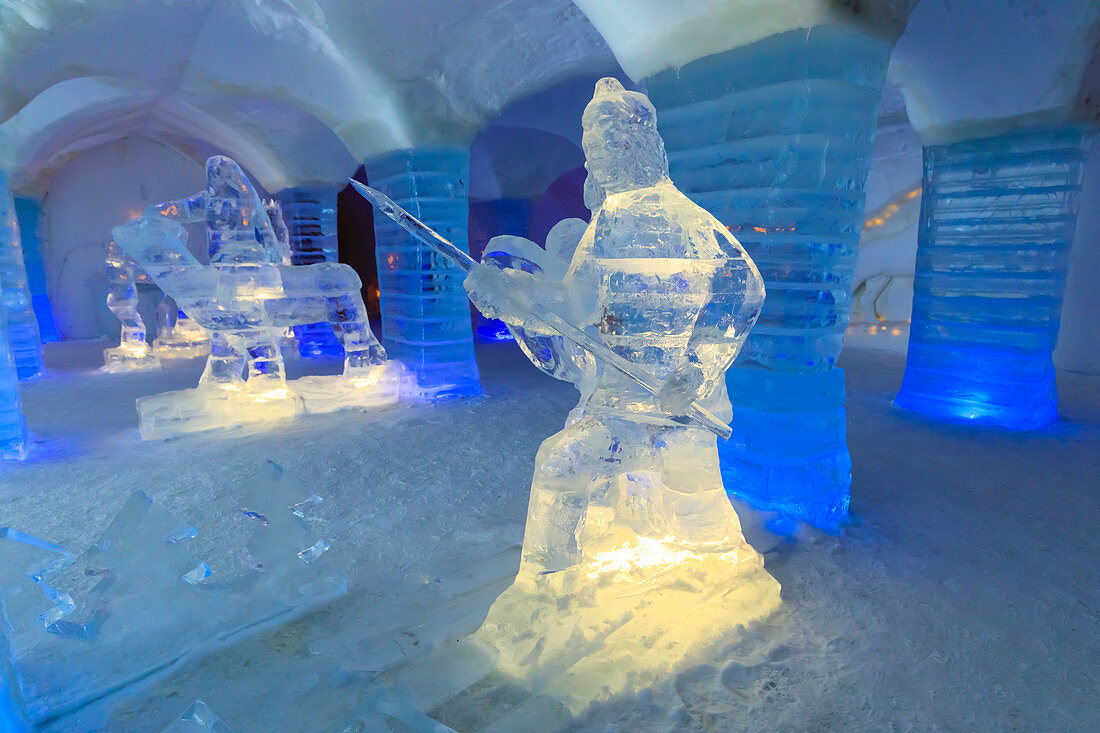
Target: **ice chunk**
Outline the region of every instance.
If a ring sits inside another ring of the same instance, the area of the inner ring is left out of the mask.
[[[297,266],[283,264],[285,248],[256,192],[235,161],[217,155],[207,160],[207,189],[189,198],[148,206],[143,215],[113,230],[119,245],[196,323],[211,334],[211,352],[199,388],[142,398],[138,406],[143,438],[157,438],[240,423],[270,421],[307,412],[325,412],[344,407],[368,407],[396,402],[403,380],[400,366],[386,362],[386,354],[370,329],[357,275],[349,266],[333,262]],[[326,321],[344,343],[344,374],[330,377],[310,377],[299,385],[286,380],[280,342],[287,327]],[[211,265],[203,265],[186,249],[183,223],[205,221]]]
[[[583,142],[590,179],[587,199],[594,208],[591,224],[567,222],[552,230],[546,250],[518,237],[492,239],[486,258],[501,268],[499,275],[475,269],[466,285],[479,310],[503,318],[535,364],[556,377],[575,382],[582,395],[564,430],[546,440],[537,454],[519,576],[493,605],[477,638],[497,649],[502,670],[536,687],[554,692],[575,708],[668,675],[694,649],[736,625],[764,617],[779,605],[778,584],[764,571],[761,558],[743,539],[738,518],[721,484],[715,435],[682,417],[684,407],[695,401],[728,420],[724,375],[760,312],[765,290],[754,263],[724,226],[678,191],[671,181],[653,107],[644,95],[626,91],[616,80],[602,79],[583,117]],[[657,385],[656,394],[550,331],[514,299],[562,314],[641,370]]]
[[[170,724],[163,729],[162,733],[234,733],[232,729],[214,713],[206,703],[201,700],[196,700]]]

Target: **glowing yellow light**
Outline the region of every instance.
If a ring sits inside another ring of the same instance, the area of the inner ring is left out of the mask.
[[[277,388],[253,396],[252,400],[257,403],[262,403],[270,401],[286,399],[290,394],[289,390],[285,388]]]
[[[703,560],[708,557],[670,544],[674,540],[670,537],[660,539],[645,537],[639,537],[621,546],[595,554],[585,567],[587,574],[594,578],[609,572],[624,573],[635,569],[648,570],[661,569],[684,563],[690,560]]]
[[[374,373],[366,377],[357,377],[352,380],[353,385],[357,387],[364,387],[377,385],[379,381],[379,377],[378,373]]]

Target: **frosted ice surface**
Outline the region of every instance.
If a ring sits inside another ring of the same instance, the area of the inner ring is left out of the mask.
[[[62,548],[7,530],[0,530],[0,597],[7,621],[13,664],[29,717],[35,722],[76,707],[158,670],[186,662],[189,653],[247,637],[248,633],[288,621],[345,593],[347,587],[330,560],[334,552],[314,528],[324,504],[270,463],[254,477],[222,493],[199,523],[217,533],[200,545],[204,532],[170,514],[142,491],[132,494],[97,542],[75,558]]]
[[[350,731],[362,731],[366,733],[388,733],[392,731],[401,731],[409,733],[455,733],[453,729],[431,718],[418,709],[416,696],[408,686],[399,684],[391,688],[380,685],[371,690],[355,712],[325,733],[344,733]]]
[[[386,354],[371,331],[360,292],[361,282],[350,266],[332,262],[295,266],[283,264],[285,248],[251,184],[234,161],[217,155],[207,160],[207,189],[189,198],[148,206],[142,216],[112,230],[122,249],[200,326],[211,334],[211,352],[199,388],[139,399],[139,415],[143,438],[157,438],[245,422],[273,420],[306,412],[325,412],[344,407],[367,407],[395,402],[404,379],[399,365],[386,362]],[[280,342],[287,327],[327,321],[343,342],[345,361],[341,377],[307,377],[291,383],[286,380]],[[202,265],[187,249],[183,222],[206,222],[210,266]]]
[[[161,733],[234,733],[232,729],[214,713],[208,705],[201,700],[196,700],[173,721],[173,722],[163,729]]]
[[[653,107],[644,95],[625,91],[616,80],[603,79],[583,115],[583,140],[590,180],[585,200],[594,208],[591,224],[567,220],[550,232],[546,250],[518,237],[496,237],[487,248],[487,259],[502,268],[503,279],[474,270],[466,284],[472,300],[486,315],[504,319],[533,363],[554,376],[574,382],[582,394],[564,429],[544,442],[536,459],[519,576],[514,585],[497,600],[477,636],[497,649],[503,670],[558,692],[572,704],[620,691],[673,667],[692,646],[730,626],[766,616],[778,605],[778,587],[741,533],[739,521],[721,484],[715,436],[700,427],[674,420],[694,400],[727,420],[730,410],[723,373],[737,355],[761,309],[765,291],[755,265],[721,223],[678,191],[671,181]],[[513,290],[556,311],[647,372],[660,387],[657,396],[521,314],[510,304]]]
[[[0,170],[0,296],[7,311],[8,337],[19,379],[28,379],[40,373],[43,367],[42,346],[25,267],[20,234],[14,201],[8,188],[6,175]]]
[[[113,240],[107,243],[105,263],[108,282],[107,306],[118,319],[121,326],[119,346],[104,349],[104,370],[111,373],[160,369],[161,364],[157,355],[147,342],[146,325],[138,310],[139,298],[136,285],[140,282],[149,282],[149,278]]]

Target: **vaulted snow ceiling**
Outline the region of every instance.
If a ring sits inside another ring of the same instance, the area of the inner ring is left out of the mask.
[[[63,160],[80,151],[136,132],[198,156],[218,150],[238,158],[269,191],[314,182],[338,182],[371,155],[411,145],[467,143],[508,102],[572,76],[615,71],[619,67],[601,36],[571,0],[375,0],[354,2],[335,0],[0,0],[0,164],[13,170],[23,187],[41,187]]]

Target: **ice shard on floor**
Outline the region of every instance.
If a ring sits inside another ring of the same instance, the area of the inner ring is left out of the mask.
[[[105,263],[108,283],[107,306],[120,322],[120,342],[118,347],[110,347],[104,350],[104,371],[114,373],[132,371],[156,370],[162,367],[159,358],[147,341],[147,329],[139,310],[138,282],[150,282],[149,278],[124,251],[112,240],[107,243]]]
[[[507,322],[525,353],[541,370],[576,385],[582,396],[562,431],[543,442],[536,458],[519,575],[492,607],[476,638],[496,652],[501,670],[580,709],[591,701],[642,687],[673,673],[686,655],[720,639],[734,627],[768,616],[779,604],[779,585],[764,569],[762,559],[744,540],[739,520],[722,486],[715,435],[683,417],[694,402],[727,421],[731,413],[723,376],[747,338],[764,302],[764,285],[753,262],[723,225],[677,190],[671,181],[653,106],[643,94],[625,91],[615,79],[602,79],[583,115],[583,144],[589,174],[585,199],[593,211],[592,224],[566,219],[550,232],[545,250],[519,237],[499,237],[489,244],[491,266],[475,268],[465,284],[480,311]],[[651,376],[659,386],[655,395],[618,370],[549,330],[544,319],[527,317],[516,299],[530,301],[597,335],[597,340]]]
[[[734,408],[733,437],[719,447],[727,491],[757,507],[778,513],[787,527],[794,518],[825,528],[835,528],[847,517],[852,466],[847,447],[843,371],[836,367],[850,313],[855,255],[863,222],[864,189],[891,43],[839,25],[826,24],[779,33],[650,77],[647,90],[660,113],[662,133],[668,145],[672,180],[693,200],[714,213],[740,241],[759,267],[769,292],[758,323],[726,381]]]
[[[152,205],[139,217],[112,230],[120,245],[190,317],[211,334],[211,353],[198,388],[141,398],[138,405],[142,436],[149,439],[249,422],[264,422],[308,412],[326,412],[345,407],[369,407],[396,402],[405,377],[401,365],[386,360],[386,354],[370,329],[357,275],[349,266],[330,262],[298,266],[282,264],[284,252],[254,188],[234,161],[217,155],[207,160],[207,189],[189,198]],[[343,342],[345,357],[342,375],[304,377],[288,383],[279,346],[282,334],[289,326],[327,321]],[[184,222],[205,222],[211,263],[203,266],[187,249]]]
[[[21,235],[14,200],[8,187],[6,174],[0,169],[0,294],[7,312],[8,336],[19,380],[25,380],[38,375],[43,369],[42,345],[31,293],[28,282],[21,241]]]
[[[940,419],[1024,430],[1041,428],[1057,420],[1057,395],[1052,354],[1056,343],[1071,244],[1073,240],[1086,153],[1093,131],[1077,125],[1017,131],[992,137],[925,147],[923,195],[912,322],[905,375],[895,405]]]
[[[9,529],[0,529],[0,592],[13,664],[25,714],[35,724],[72,713],[107,693],[125,696],[129,686],[147,677],[179,668],[205,652],[230,645],[262,630],[290,621],[346,593],[346,584],[334,566],[329,542],[316,530],[320,513],[326,510],[323,499],[305,489],[270,462],[255,475],[221,493],[205,514],[184,520],[173,515],[142,491],[128,497],[113,521],[92,546],[75,557],[62,548]],[[195,538],[210,535],[201,552]]]
[[[233,729],[229,726],[202,700],[196,700],[172,722],[160,732],[162,733],[234,733]]]
[[[417,396],[426,399],[480,395],[479,375],[474,355],[469,304],[462,290],[462,272],[381,215],[374,218],[383,342],[392,359],[402,360],[415,375]],[[450,148],[398,150],[365,163],[370,183],[463,249],[468,247],[468,194],[469,152]]]

